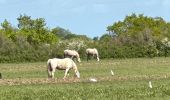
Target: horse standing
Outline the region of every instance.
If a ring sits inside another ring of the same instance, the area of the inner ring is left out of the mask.
[[[72,59],[68,58],[61,59],[55,58],[51,59],[50,58],[47,62],[47,67],[48,77],[50,78],[54,78],[54,74],[56,69],[61,70],[65,70],[65,73],[63,79],[65,79],[67,75],[67,74],[71,68],[72,69],[75,71],[75,76],[76,74],[77,78],[80,78],[80,74],[78,70],[76,65]]]
[[[80,62],[81,62],[80,57],[78,52],[74,50],[70,50],[66,49],[68,50],[64,50],[64,59],[66,57],[70,57],[72,59],[77,58],[77,61]]]
[[[91,49],[93,48],[90,48],[86,49],[87,58],[87,62],[89,60],[90,56],[96,57],[97,61],[99,61],[99,55],[97,49],[95,48]]]

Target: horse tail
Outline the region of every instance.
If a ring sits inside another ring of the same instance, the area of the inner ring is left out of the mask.
[[[48,77],[51,78],[52,77],[52,73],[51,75],[52,72],[51,61],[51,60],[50,58],[47,62],[47,69]]]

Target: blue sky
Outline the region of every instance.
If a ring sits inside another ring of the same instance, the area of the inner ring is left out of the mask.
[[[158,16],[164,18],[165,20],[170,22],[170,0],[0,0],[0,23],[2,23],[6,18],[12,25],[16,26],[17,24],[17,20],[16,18],[21,14],[25,14],[32,17],[33,19],[36,18],[45,18],[47,25],[49,28],[53,28],[58,26],[67,29],[76,34],[79,34],[86,35],[89,37],[102,36],[105,32],[106,34],[106,27],[109,25],[113,24],[113,23],[124,19],[126,15],[129,15],[133,13],[139,14],[143,14],[147,16],[155,17]]]

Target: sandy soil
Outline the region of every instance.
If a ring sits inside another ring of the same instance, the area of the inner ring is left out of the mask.
[[[138,76],[140,75],[136,76],[116,76],[100,77],[95,77],[83,78],[77,79],[79,78],[70,78],[72,77],[66,78],[64,81],[61,77],[61,79],[55,79],[57,78],[52,79],[44,78],[34,78],[24,79],[20,78],[12,79],[0,79],[0,85],[22,85],[37,84],[55,84],[68,83],[72,83],[77,82],[75,83],[86,82],[93,82],[89,80],[91,79],[89,78],[94,78],[98,81],[96,82],[109,81],[125,81],[130,80],[128,81],[139,80],[137,81],[142,80],[156,80],[170,78],[170,72],[169,74],[155,75],[150,76],[144,75]]]

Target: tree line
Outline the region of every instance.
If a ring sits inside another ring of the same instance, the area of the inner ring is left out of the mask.
[[[20,15],[17,19],[18,25],[14,27],[8,20],[4,20],[1,24],[0,33],[0,62],[24,62],[41,61],[45,61],[49,58],[56,57],[63,58],[63,51],[66,49],[72,49],[77,50],[80,54],[81,59],[86,58],[85,49],[90,47],[91,48],[96,47],[99,52],[100,58],[125,58],[144,57],[148,57],[165,56],[166,57],[170,55],[169,50],[170,44],[169,40],[170,36],[170,23],[165,21],[163,18],[159,17],[152,18],[152,17],[145,16],[141,14],[137,15],[132,13],[131,15],[125,17],[124,21],[119,21],[114,23],[106,28],[107,32],[100,37],[95,37],[92,39],[84,35],[78,35],[71,32],[70,31],[60,27],[56,27],[51,29],[46,26],[45,18],[40,18],[32,19],[31,16],[25,15]]]

